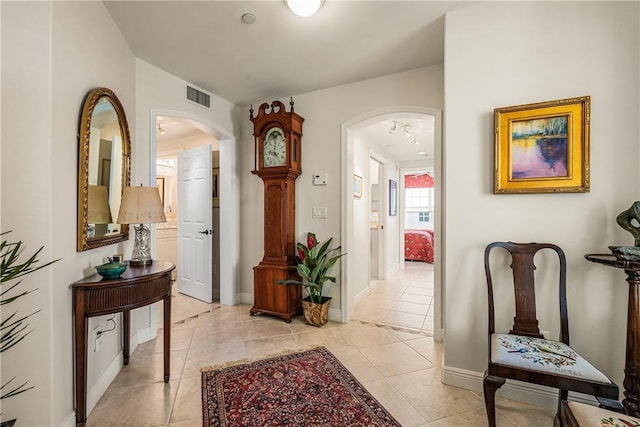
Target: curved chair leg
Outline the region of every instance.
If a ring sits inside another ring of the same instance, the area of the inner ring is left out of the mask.
[[[483,392],[489,427],[496,427],[495,404],[495,394],[498,389],[506,382],[506,379],[490,375],[486,371],[485,373],[483,381]]]

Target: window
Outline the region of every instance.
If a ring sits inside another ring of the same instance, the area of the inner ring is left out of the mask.
[[[424,229],[433,229],[434,197],[434,188],[405,188],[405,228]]]

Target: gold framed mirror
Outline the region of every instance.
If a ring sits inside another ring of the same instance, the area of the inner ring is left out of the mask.
[[[83,101],[79,127],[79,148],[77,226],[77,251],[79,252],[128,240],[128,226],[115,223],[118,214],[123,188],[130,185],[130,134],[125,112],[119,100],[112,90],[102,87],[91,90]]]

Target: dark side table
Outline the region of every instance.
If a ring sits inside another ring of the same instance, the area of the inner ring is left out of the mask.
[[[627,275],[627,282],[629,287],[627,319],[626,350],[623,387],[625,399],[621,402],[628,414],[636,417],[640,417],[640,261],[628,261],[618,260],[615,256],[608,254],[588,254],[584,256],[588,261],[616,268],[623,269]]]
[[[128,266],[120,279],[104,279],[97,274],[72,283],[75,344],[75,380],[76,426],[84,426],[86,421],[87,375],[88,317],[123,312],[123,364],[128,365],[130,353],[130,310],[164,300],[163,326],[164,330],[164,383],[169,382],[170,370],[171,292],[172,282],[171,272],[176,268],[171,262],[155,261],[151,264],[144,266]]]

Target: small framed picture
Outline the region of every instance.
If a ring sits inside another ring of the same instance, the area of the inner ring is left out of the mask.
[[[116,254],[112,256],[113,263],[114,262],[124,262],[124,259],[122,254]]]
[[[362,177],[354,173],[353,178],[353,197],[357,198],[361,198],[362,196]]]
[[[392,216],[396,216],[397,214],[397,181],[393,180],[389,180],[389,215]]]

